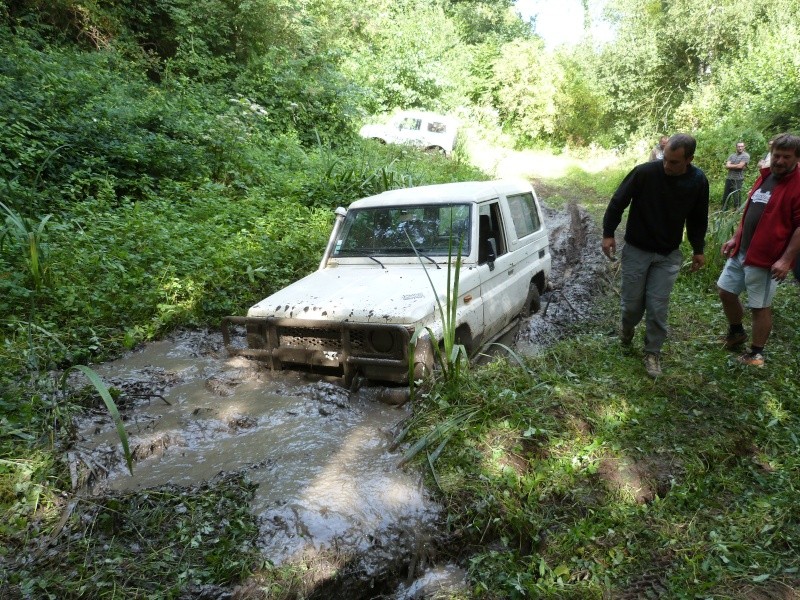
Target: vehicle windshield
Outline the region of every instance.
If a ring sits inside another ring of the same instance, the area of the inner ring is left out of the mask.
[[[470,204],[437,204],[394,207],[389,206],[349,210],[332,254],[336,257],[379,256],[414,256],[414,248],[421,254],[428,256],[448,256],[452,231],[452,250],[454,257],[458,251],[458,242],[461,238],[461,256],[469,255],[470,249]]]

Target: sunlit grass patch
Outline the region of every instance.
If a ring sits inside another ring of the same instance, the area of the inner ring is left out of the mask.
[[[470,549],[470,575],[475,587],[490,597],[590,597],[611,593],[626,597],[684,597],[741,590],[741,581],[749,581],[754,588],[779,582],[796,587],[800,558],[800,519],[796,511],[796,491],[800,485],[800,387],[797,376],[796,335],[789,322],[800,314],[796,296],[779,300],[783,328],[770,340],[768,368],[755,370],[737,365],[715,339],[727,327],[714,288],[716,272],[680,275],[673,295],[670,339],[664,349],[664,375],[656,381],[647,378],[642,367],[641,334],[628,351],[609,333],[618,318],[617,298],[603,298],[596,304],[597,316],[578,332],[518,366],[501,360],[471,372],[458,393],[462,399],[479,389],[480,417],[470,422],[440,457],[437,466],[450,521]],[[436,409],[421,404],[416,420],[447,418],[450,394],[442,393]]]

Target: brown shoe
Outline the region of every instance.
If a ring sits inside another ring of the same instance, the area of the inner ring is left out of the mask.
[[[658,377],[662,374],[660,363],[660,358],[658,354],[646,353],[644,356],[644,363],[646,371],[649,376],[654,379]]]
[[[728,350],[735,350],[748,340],[748,335],[744,332],[740,332],[738,333],[728,334],[718,338],[723,347]]]
[[[741,364],[749,366],[759,367],[763,367],[765,364],[765,360],[763,354],[759,353],[748,352],[739,356],[737,360]]]

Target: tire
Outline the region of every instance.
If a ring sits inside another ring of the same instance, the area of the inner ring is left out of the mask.
[[[541,300],[539,290],[537,286],[534,282],[531,282],[525,303],[520,313],[521,317],[526,318],[538,313],[541,308]]]

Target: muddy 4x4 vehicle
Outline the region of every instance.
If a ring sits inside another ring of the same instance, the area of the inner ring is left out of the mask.
[[[402,111],[397,114],[386,124],[369,124],[362,127],[359,133],[361,137],[378,140],[384,143],[401,144],[408,144],[422,149],[441,153],[449,157],[454,149],[457,131],[457,124],[454,118],[424,111]]]
[[[292,368],[339,374],[349,386],[356,374],[375,381],[407,383],[409,372],[409,352],[414,352],[414,378],[422,377],[434,367],[432,345],[441,343],[442,321],[433,288],[444,307],[449,267],[454,271],[459,241],[462,260],[457,302],[457,341],[465,346],[470,356],[515,327],[517,319],[538,311],[551,266],[547,232],[535,192],[529,184],[518,180],[443,184],[390,191],[354,202],[347,211],[339,207],[330,239],[318,270],[251,307],[246,317],[226,317],[223,321],[224,342],[230,352],[266,361],[275,369]],[[245,327],[248,348],[234,347],[231,338],[231,324]],[[430,328],[421,335],[413,351],[408,348],[410,340],[417,328]]]

